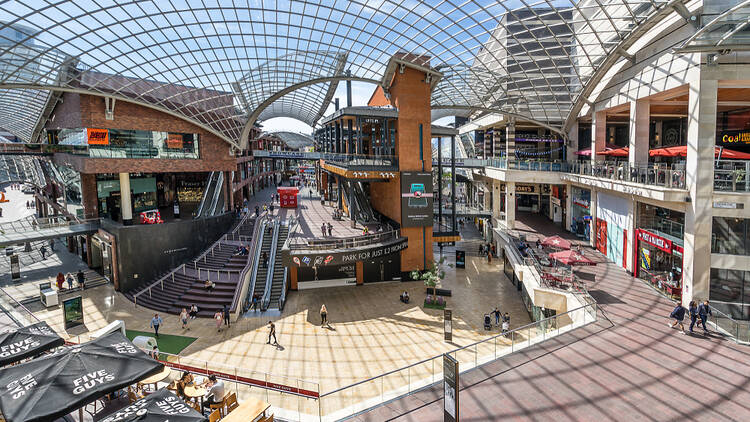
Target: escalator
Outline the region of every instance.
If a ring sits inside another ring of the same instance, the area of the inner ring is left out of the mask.
[[[274,252],[273,259],[269,259],[269,262],[273,261],[273,270],[272,277],[270,284],[269,308],[274,308],[281,309],[281,305],[280,301],[286,277],[286,272],[281,257],[281,250],[288,237],[289,231],[289,225],[280,225],[278,231],[278,237],[276,240],[276,247]]]
[[[361,182],[356,182],[346,181],[344,185],[345,190],[344,199],[351,213],[351,202],[353,201],[356,209],[355,220],[361,223],[366,223],[377,222],[378,220],[377,216],[370,203],[364,191],[364,187]],[[349,198],[350,187],[349,183],[354,183],[353,188],[353,198]]]
[[[257,295],[259,302],[258,308],[260,309],[260,299],[264,296],[268,272],[268,268],[264,266],[262,257],[264,252],[269,256],[269,264],[270,262],[270,254],[272,247],[273,235],[269,231],[269,227],[272,227],[274,221],[266,221],[261,224],[258,242],[262,245],[257,252],[254,262],[254,268],[251,270],[253,275],[245,303],[245,312],[249,309],[252,303],[252,298]]]
[[[224,176],[223,172],[218,171],[210,172],[207,182],[205,190],[204,188],[203,196],[195,215],[195,218],[203,218],[215,215],[223,211],[224,203],[224,197],[223,193],[224,189],[222,189]]]

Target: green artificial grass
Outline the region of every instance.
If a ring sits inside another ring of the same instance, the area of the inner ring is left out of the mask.
[[[180,336],[164,334],[160,334],[157,340],[159,351],[175,355],[177,355],[184,349],[197,339],[192,337]],[[153,332],[146,332],[134,330],[126,330],[126,335],[128,339],[132,341],[137,336],[155,337]],[[163,359],[167,356],[160,356],[160,359]]]
[[[424,305],[422,305],[426,308],[437,309],[445,309],[445,308],[447,305],[447,303],[443,305],[434,304],[430,303],[424,303]]]

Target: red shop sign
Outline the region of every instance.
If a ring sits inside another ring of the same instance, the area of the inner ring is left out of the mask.
[[[672,254],[672,242],[669,240],[639,228],[638,235],[638,239],[647,243],[663,251]]]

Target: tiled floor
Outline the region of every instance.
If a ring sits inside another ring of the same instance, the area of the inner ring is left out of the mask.
[[[518,420],[549,421],[669,421],[688,420],[711,421],[750,421],[750,349],[735,344],[717,334],[688,336],[668,328],[666,323],[672,304],[643,283],[631,277],[617,265],[606,263],[600,254],[589,249],[586,256],[594,256],[601,264],[580,270],[588,281],[588,289],[610,321],[601,318],[599,322],[464,375],[460,395],[461,420],[482,421]],[[442,390],[430,389],[353,418],[358,421],[443,421]],[[517,228],[530,234],[539,231],[549,234],[557,234],[563,231],[541,219],[524,220]]]

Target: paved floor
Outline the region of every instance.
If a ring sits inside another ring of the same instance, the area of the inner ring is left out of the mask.
[[[10,202],[0,203],[0,207],[2,210],[2,216],[0,216],[0,223],[4,223],[21,219],[30,215],[34,215],[36,210],[35,208],[26,208],[26,201],[33,202],[33,194],[25,194],[20,190],[11,189],[7,186],[5,189],[6,200]]]
[[[612,263],[606,263],[600,253],[589,250],[587,256],[593,256],[601,264],[580,270],[588,275],[588,289],[610,321],[602,318],[599,322],[475,371],[463,375],[460,396],[461,420],[482,421],[517,420],[550,421],[669,421],[686,420],[709,421],[750,421],[750,348],[736,344],[718,335],[683,335],[667,326],[667,317],[672,307],[671,302]],[[442,390],[430,389],[353,418],[358,421],[443,421]],[[536,232],[559,235],[561,229],[544,220],[526,218],[517,228],[531,235]]]

